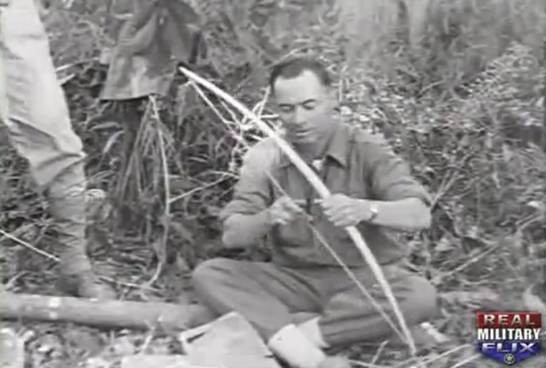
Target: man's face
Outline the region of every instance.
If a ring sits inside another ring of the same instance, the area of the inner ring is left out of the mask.
[[[278,113],[282,121],[287,132],[287,139],[294,144],[307,144],[317,142],[328,136],[332,129],[333,125],[330,114],[333,106],[333,99],[330,94],[327,87],[323,85],[317,75],[311,71],[305,70],[298,76],[291,78],[285,78],[279,77],[274,84],[274,95]]]

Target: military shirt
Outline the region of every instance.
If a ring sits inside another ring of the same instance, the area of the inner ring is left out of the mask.
[[[320,197],[305,178],[276,144],[272,138],[266,138],[250,148],[243,160],[239,180],[234,188],[233,198],[221,212],[220,217],[222,221],[234,214],[256,214],[271,206],[280,196],[287,195],[303,205],[309,215],[285,225],[275,225],[266,237],[271,245],[274,264],[291,267],[306,267],[314,265],[335,266],[339,264],[324,245],[324,240],[331,248],[348,266],[357,267],[365,265],[365,261],[345,229],[333,225],[322,212],[320,205],[313,200]],[[336,127],[327,145],[319,175],[332,194],[342,193],[354,198],[382,201],[393,201],[409,198],[421,198],[428,206],[430,202],[429,194],[411,175],[408,165],[394,153],[388,144],[381,136],[371,134],[362,129],[335,122]],[[385,227],[363,222],[356,226],[380,264],[388,264],[399,260],[408,254],[404,245],[399,243]]]

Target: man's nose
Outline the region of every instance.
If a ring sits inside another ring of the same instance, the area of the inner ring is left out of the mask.
[[[292,122],[294,126],[301,126],[305,125],[306,119],[305,112],[299,107],[294,110],[292,118]]]

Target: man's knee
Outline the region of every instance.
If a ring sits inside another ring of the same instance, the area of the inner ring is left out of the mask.
[[[435,318],[438,313],[438,303],[437,292],[434,286],[429,281],[424,278],[415,278],[412,282],[412,297],[408,299],[410,300],[408,307],[414,313],[411,313],[415,319],[414,323],[418,323]]]
[[[203,262],[196,267],[192,274],[192,283],[196,289],[208,288],[211,286],[217,287],[229,279],[230,279],[237,267],[237,261],[224,258],[215,258]]]

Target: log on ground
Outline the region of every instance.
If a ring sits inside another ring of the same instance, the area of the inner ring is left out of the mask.
[[[11,320],[35,320],[51,322],[69,322],[100,327],[145,329],[160,328],[171,331],[188,329],[210,321],[214,318],[213,314],[203,306],[196,304],[181,305],[170,303],[144,302],[111,300],[106,301],[102,300],[38,295],[20,294],[5,292],[0,292],[0,319]]]

